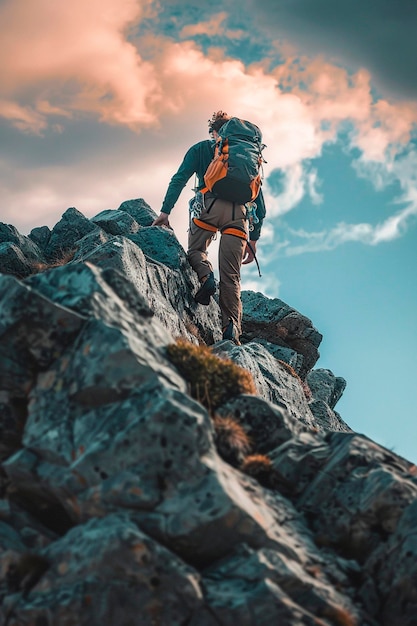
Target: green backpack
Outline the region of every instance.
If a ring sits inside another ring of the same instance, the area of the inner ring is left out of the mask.
[[[219,136],[216,142],[214,158],[208,167],[204,177],[206,187],[203,192],[208,190],[223,199],[242,204],[252,201],[258,196],[262,182],[262,165],[264,161],[262,151],[265,146],[262,142],[262,135],[260,129],[253,123],[234,117],[223,124],[219,131]]]

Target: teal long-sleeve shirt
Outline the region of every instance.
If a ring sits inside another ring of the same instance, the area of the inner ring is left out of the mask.
[[[198,183],[197,188],[201,189],[205,186],[204,179],[204,175],[214,155],[215,142],[210,140],[204,140],[189,148],[179,168],[172,178],[169,184],[162,206],[161,211],[168,214],[172,211],[183,189],[193,174],[197,174]],[[255,240],[259,239],[263,222],[266,212],[262,189],[256,199],[257,209],[258,223],[254,225],[254,230],[250,232],[250,239]]]

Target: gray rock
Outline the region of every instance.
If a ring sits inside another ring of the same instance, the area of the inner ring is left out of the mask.
[[[165,266],[158,262],[154,262],[147,259],[141,249],[130,240],[124,237],[113,237],[105,243],[86,253],[81,249],[84,261],[98,266],[104,269],[115,269],[123,275],[132,284],[132,288],[142,296],[161,322],[171,333],[173,337],[182,336],[194,342],[200,338],[210,344],[221,337],[220,312],[218,306],[214,301],[207,307],[199,305],[193,301],[192,295],[198,288],[198,282],[193,271],[188,264],[176,269]],[[162,229],[150,229],[155,232]]]
[[[94,519],[69,531],[66,536],[50,545],[42,552],[51,565],[30,593],[15,606],[12,619],[21,624],[36,623],[48,623],[52,614],[55,624],[76,624],[80,626],[126,626],[137,622],[146,626],[187,623],[204,603],[198,573],[166,549],[144,534],[127,514],[108,515],[105,519]],[[8,596],[3,605],[3,616],[13,601],[13,596]]]
[[[23,431],[27,415],[26,402],[23,398],[16,397],[9,391],[0,389],[0,461],[5,459],[20,448]]]
[[[297,374],[287,367],[285,363],[277,361],[263,345],[253,341],[238,347],[231,342],[222,342],[212,349],[218,356],[223,354],[245,369],[251,372],[258,392],[262,398],[285,408],[296,420],[308,426],[317,426],[321,428],[315,421],[306,397],[306,389]]]
[[[303,430],[302,424],[296,419],[282,406],[274,404],[255,396],[245,395],[239,395],[217,409],[217,414],[224,417],[231,416],[242,425],[252,444],[253,449],[262,454],[270,452],[289,439]]]
[[[51,363],[78,333],[85,322],[85,318],[66,308],[53,303],[39,293],[10,276],[0,276],[0,293],[2,297],[0,301],[0,336],[5,340],[0,343],[0,366],[3,373],[7,375],[7,369],[1,360],[3,354],[7,361],[19,360],[19,353],[26,361],[28,369],[33,366],[43,369],[47,368]],[[2,390],[11,388],[1,386]]]
[[[45,250],[49,241],[51,234],[51,232],[48,226],[43,226],[41,227],[37,227],[31,230],[29,237],[35,244],[39,246],[39,248],[43,251]]]
[[[275,488],[292,500],[297,501],[300,495],[313,481],[318,473],[328,460],[332,453],[330,446],[326,443],[322,434],[311,432],[299,432],[269,453],[273,466],[273,477],[272,481]]]
[[[13,243],[8,242],[6,243],[0,243],[0,257],[1,273],[6,274],[10,274],[19,278],[23,278],[30,275],[33,271],[33,264],[25,256],[17,245]]]
[[[77,242],[84,236],[98,227],[75,208],[70,208],[66,210],[61,219],[53,228],[47,245],[45,251],[46,256],[48,260],[56,261],[64,257],[69,253],[75,252]]]
[[[321,430],[328,431],[352,432],[352,430],[342,419],[338,413],[334,411],[322,400],[314,400],[309,402],[309,407],[314,417],[316,426]]]
[[[317,534],[316,540],[322,545],[337,546],[343,555],[364,562],[369,555],[386,537],[394,532],[405,508],[417,497],[417,485],[407,476],[409,465],[362,435],[334,433],[328,438],[332,453],[315,478],[304,491],[296,506],[308,512],[314,520],[313,526]]]
[[[340,399],[346,387],[346,381],[340,377],[336,377],[329,369],[316,369],[309,372],[307,376],[307,382],[311,391],[312,395],[315,400],[320,400],[327,404],[333,410],[335,406]]]
[[[150,259],[173,269],[184,269],[188,264],[185,253],[182,247],[179,243],[173,231],[164,227],[153,227],[151,228],[143,228],[135,234],[129,235],[129,238],[141,248],[144,254]]]
[[[323,337],[313,326],[311,321],[279,299],[270,299],[258,292],[242,291],[243,315],[242,325],[244,341],[261,338],[284,347],[291,348],[304,357],[303,365],[300,369],[300,376],[304,379],[308,372],[314,365],[319,357],[318,348]]]
[[[125,235],[127,236],[138,231],[140,227],[131,215],[124,211],[118,210],[106,210],[101,212],[90,220],[96,224],[106,232],[112,235]]]
[[[323,626],[405,626],[415,622],[415,532],[417,485],[415,466],[361,435],[353,433],[334,409],[346,382],[325,369],[311,370],[317,358],[321,336],[309,320],[283,302],[244,291],[244,346],[221,340],[219,308],[215,299],[205,308],[192,300],[199,283],[172,231],[150,226],[156,215],[143,200],[131,200],[94,218],[100,226],[71,208],[53,230],[36,229],[25,239],[12,227],[2,225],[0,246],[13,246],[25,269],[10,266],[10,272],[26,279],[0,275],[0,622],[25,624],[112,625],[119,624],[214,626],[221,624],[256,626],[274,623]],[[230,398],[213,417],[188,394],[188,384],[166,357],[166,346],[179,336],[196,343],[205,340],[220,358],[229,358],[252,373],[258,394]],[[250,439],[234,466],[224,461],[217,428],[221,416],[237,421]],[[48,261],[35,276],[38,253],[47,246]],[[250,462],[261,463],[264,473],[249,474]],[[61,252],[70,252],[59,268]],[[0,255],[0,271],[7,269]]]
[[[349,623],[360,619],[362,615],[354,603],[335,590],[329,582],[323,571],[318,579],[299,563],[270,549],[262,549],[257,552],[242,544],[232,556],[226,558],[203,572],[202,582],[207,595],[207,602],[221,624],[257,624],[266,626],[270,624],[317,624],[317,618],[329,618],[332,623],[342,624],[336,619],[344,614],[352,619]],[[315,571],[313,566],[310,571]]]
[[[417,548],[417,541],[415,528],[417,516],[417,499],[414,499],[405,510],[398,523],[395,532],[391,535],[386,543],[381,543],[368,560],[364,569],[365,578],[361,591],[361,595],[368,610],[381,616],[381,625],[386,626],[393,624],[404,626],[415,623],[415,581],[417,574],[416,560]],[[408,477],[417,487],[417,482],[415,478],[415,469]],[[401,497],[401,492],[397,495]]]
[[[0,272],[4,274],[10,274],[22,278],[27,276],[36,271],[36,267],[42,264],[45,260],[42,252],[38,245],[28,237],[23,236],[13,226],[0,223]]]
[[[3,224],[5,223],[0,223],[0,244],[9,243],[14,244],[20,251],[22,255],[32,262],[39,262],[43,257],[40,248],[28,237],[21,235],[14,226]]]
[[[143,198],[142,198],[125,201],[121,204],[118,210],[120,211],[124,211],[133,217],[138,224],[142,226],[151,226],[157,215],[150,206]]]
[[[151,317],[155,314],[143,297],[126,278],[123,274],[112,268],[102,270],[88,263],[74,263],[57,268],[53,271],[30,277],[25,283],[53,302],[72,310],[86,317],[93,317],[101,319],[110,325],[124,327],[128,332],[132,329],[136,332],[136,319],[142,317]]]
[[[278,345],[265,340],[266,339],[257,338],[255,342],[265,347],[271,355],[277,359],[285,362],[289,365],[299,374],[302,368],[304,359],[303,355],[289,348]]]

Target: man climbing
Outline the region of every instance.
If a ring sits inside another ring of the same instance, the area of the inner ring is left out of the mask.
[[[259,239],[263,220],[265,216],[265,205],[261,189],[256,198],[256,210],[249,234],[251,243],[247,243],[248,223],[247,215],[251,203],[239,203],[224,199],[208,190],[204,178],[208,167],[213,160],[220,129],[232,118],[222,111],[217,111],[209,121],[209,131],[212,139],[200,141],[188,150],[179,168],[170,181],[158,218],[153,222],[154,226],[169,226],[169,215],[178,199],[181,192],[193,174],[197,176],[196,198],[190,202],[191,214],[187,253],[190,264],[197,274],[201,285],[195,296],[196,302],[207,306],[216,289],[212,265],[207,258],[207,249],[219,230],[221,234],[219,249],[219,302],[222,319],[223,339],[229,339],[240,345],[239,339],[241,332],[242,306],[240,295],[240,274],[241,264],[251,263],[255,257],[257,240]]]

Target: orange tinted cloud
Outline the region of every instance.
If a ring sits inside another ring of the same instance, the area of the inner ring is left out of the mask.
[[[147,124],[154,120],[150,101],[158,89],[151,65],[141,59],[135,47],[127,41],[124,32],[130,24],[138,22],[150,6],[151,0],[75,0],[68,3],[54,2],[50,0],[8,0],[0,7],[0,80],[2,95],[0,114],[20,125],[26,125],[36,131],[40,129],[47,114],[61,111],[94,113],[105,121],[129,124]],[[11,102],[19,103],[21,110],[11,108]]]

